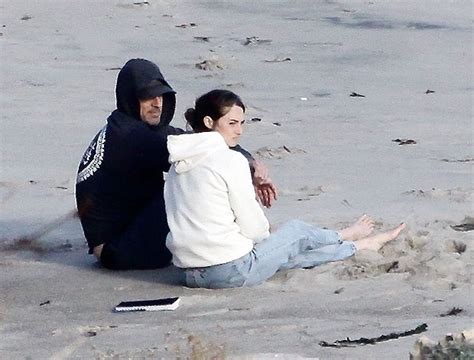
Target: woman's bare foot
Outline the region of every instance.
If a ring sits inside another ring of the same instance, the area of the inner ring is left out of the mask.
[[[378,251],[382,246],[388,242],[393,240],[398,237],[401,232],[406,226],[403,222],[399,226],[391,230],[372,236],[361,239],[355,242],[356,248],[359,250],[371,250]]]
[[[342,240],[358,240],[368,236],[373,231],[374,227],[374,220],[365,214],[357,220],[354,224],[340,231],[339,232]]]

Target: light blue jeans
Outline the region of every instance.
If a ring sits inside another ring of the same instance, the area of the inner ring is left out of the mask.
[[[224,264],[207,267],[183,269],[185,273],[185,282],[188,287],[215,288],[228,288],[258,285],[273,276],[278,270],[287,269],[312,267],[333,261],[341,260],[352,256],[356,251],[355,243],[348,241],[342,241],[339,234],[335,231],[317,228],[298,220],[291,220],[280,227],[266,239],[255,245],[251,252],[240,258]]]

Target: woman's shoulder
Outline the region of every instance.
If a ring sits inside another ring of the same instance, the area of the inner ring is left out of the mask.
[[[213,154],[215,158],[221,161],[225,161],[227,164],[231,165],[234,163],[248,163],[248,162],[244,155],[239,152],[226,147],[225,149],[221,149]]]
[[[240,153],[227,148],[224,150],[213,153],[209,160],[208,164],[216,170],[229,175],[243,172],[248,171],[249,167],[247,159]]]

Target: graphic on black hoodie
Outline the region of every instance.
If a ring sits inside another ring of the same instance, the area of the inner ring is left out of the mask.
[[[107,127],[105,126],[96,136],[91,143],[85,153],[81,161],[80,166],[83,168],[78,173],[76,182],[77,184],[87,179],[95,173],[100,167],[102,163],[104,157],[104,153],[106,137],[106,131]]]

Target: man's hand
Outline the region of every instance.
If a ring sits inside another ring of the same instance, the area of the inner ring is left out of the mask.
[[[273,182],[268,175],[268,169],[262,162],[255,160],[251,163],[254,169],[253,178],[253,183],[255,188],[256,194],[262,205],[268,208],[272,206],[273,202],[277,199],[277,189]]]
[[[261,203],[264,207],[270,208],[275,200],[277,199],[277,195],[278,195],[276,186],[275,186],[270,178],[268,178],[265,183],[258,184],[254,184],[254,186],[257,196]]]
[[[268,168],[261,162],[257,160],[253,160],[251,163],[251,167],[253,168],[253,184],[256,185],[263,183],[265,183],[268,178]]]

